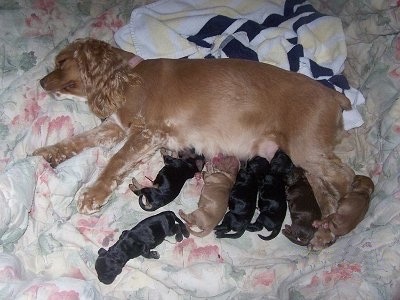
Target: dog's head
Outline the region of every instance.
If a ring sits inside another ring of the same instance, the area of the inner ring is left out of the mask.
[[[99,118],[106,118],[116,111],[125,101],[125,93],[126,87],[130,84],[135,84],[139,80],[138,76],[133,73],[128,61],[128,54],[122,50],[115,48],[108,44],[102,41],[91,39],[78,39],[67,46],[55,57],[55,69],[40,80],[40,84],[46,91],[54,93],[58,92],[78,96],[85,96],[91,109]]]
[[[100,248],[98,252],[99,257],[97,259],[95,263],[95,267],[98,277],[99,281],[105,284],[111,284],[115,279],[122,271],[123,264],[122,266],[120,262],[121,261],[119,257],[114,255],[110,255],[104,248]]]

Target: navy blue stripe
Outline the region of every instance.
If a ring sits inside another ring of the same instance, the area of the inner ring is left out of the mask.
[[[238,32],[246,32],[247,35],[250,42],[255,36],[257,36],[263,29],[264,31],[265,27],[260,24],[254,21],[250,20],[248,20],[241,26],[235,31]]]
[[[296,45],[290,50],[289,50],[287,54],[290,68],[291,71],[297,72],[299,71],[300,63],[300,57],[303,57],[304,55],[303,46],[299,44],[297,45]]]
[[[226,45],[223,49],[224,52],[228,57],[233,58],[239,58],[251,60],[255,61],[259,61],[257,53],[251,49],[245,46],[237,40],[233,39],[228,43]]]
[[[298,37],[294,37],[294,38],[287,39],[287,41],[294,45],[298,44]]]
[[[336,86],[340,87],[341,89],[348,90],[350,89],[350,86],[345,76],[341,74],[337,75],[333,75],[329,80],[329,82],[330,82]]]
[[[201,47],[207,48],[211,48],[212,46],[213,45],[196,36],[190,36],[186,39],[191,42],[192,42]]]
[[[294,7],[298,5],[302,4],[307,0],[288,0],[285,2],[284,9],[284,16],[291,18],[294,14]]]
[[[308,24],[314,21],[319,18],[323,17],[324,15],[318,12],[316,12],[304,17],[299,18],[293,25],[293,29],[296,33],[298,29],[298,28],[306,24]]]
[[[313,6],[310,4],[309,4],[302,6],[298,7],[295,13],[295,16],[297,16],[304,13],[315,13],[317,12]]]
[[[333,76],[334,74],[332,70],[332,69],[320,66],[315,61],[311,60],[309,60],[310,62],[310,67],[311,73],[312,73],[314,78],[317,78],[323,76]]]
[[[188,38],[188,39],[192,39],[195,43],[206,38],[215,36],[220,35],[233,23],[237,20],[221,15],[217,15],[209,20],[200,30],[198,33]]]
[[[262,25],[266,28],[277,27],[282,23],[288,19],[287,17],[277,14],[271,14],[263,21]]]

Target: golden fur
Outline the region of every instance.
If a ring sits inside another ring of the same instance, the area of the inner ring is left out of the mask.
[[[191,60],[151,59],[143,61],[133,68],[128,61],[135,55],[116,48],[104,42],[91,39],[81,39],[70,44],[57,55],[55,70],[41,80],[42,87],[49,92],[58,92],[87,97],[89,107],[99,118],[108,119],[98,127],[50,146],[46,146],[35,151],[33,155],[41,155],[54,166],[89,147],[106,144],[112,145],[126,138],[125,144],[111,159],[96,181],[82,193],[78,200],[78,208],[81,213],[93,213],[103,206],[114,189],[137,164],[151,155],[161,147],[177,150],[192,147],[210,158],[220,152],[244,160],[257,155],[271,159],[279,147],[289,155],[294,163],[307,171],[307,177],[312,187],[324,217],[336,211],[338,200],[349,191],[355,173],[333,153],[335,146],[342,136],[342,109],[350,109],[350,103],[346,97],[305,76],[262,63],[237,59]]]
[[[339,200],[337,211],[321,220],[314,221],[313,225],[319,228],[310,243],[313,249],[321,249],[327,246],[334,241],[337,237],[345,235],[354,229],[363,219],[368,211],[371,195],[374,190],[374,185],[371,179],[368,177],[360,175],[356,175],[352,184],[352,190]]]

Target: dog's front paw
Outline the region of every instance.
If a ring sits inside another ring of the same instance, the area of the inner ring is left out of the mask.
[[[65,148],[58,145],[53,145],[51,146],[43,147],[36,150],[31,154],[34,156],[42,156],[46,161],[50,163],[51,167],[55,168],[56,167],[61,163],[66,160],[72,156],[72,153],[68,154]]]
[[[96,185],[84,190],[78,199],[77,206],[78,212],[82,214],[92,214],[99,211],[101,207],[107,203],[109,195],[110,195],[111,191],[107,189],[102,186]]]

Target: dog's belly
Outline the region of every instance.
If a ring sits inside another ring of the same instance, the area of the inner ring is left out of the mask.
[[[270,161],[279,147],[273,138],[270,138],[259,136],[253,133],[244,133],[236,135],[232,134],[210,134],[203,132],[200,130],[192,130],[188,129],[184,134],[177,137],[175,136],[168,136],[166,142],[166,148],[173,150],[179,150],[183,148],[191,147],[195,148],[196,152],[210,158],[220,153],[235,156],[241,160],[246,160],[258,155],[266,158]]]

